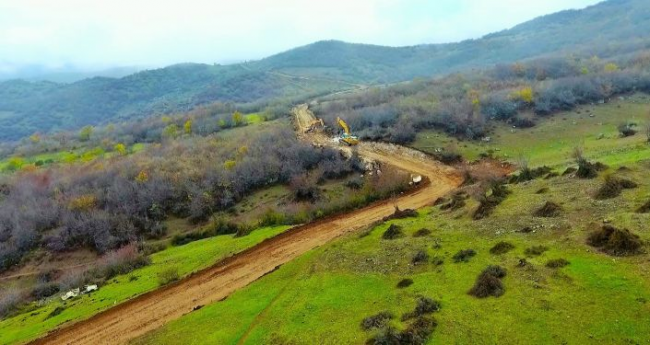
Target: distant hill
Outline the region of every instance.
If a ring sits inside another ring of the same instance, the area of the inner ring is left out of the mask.
[[[23,66],[16,68],[10,65],[5,65],[0,61],[0,81],[19,79],[31,81],[46,81],[60,83],[71,83],[94,77],[98,77],[121,78],[141,71],[144,68],[132,67],[119,67],[104,69],[90,70],[67,66],[54,68],[40,65],[33,65]]]
[[[612,50],[619,54],[629,45],[648,45],[650,26],[650,0],[611,0],[582,10],[565,11],[535,19],[508,30],[488,35],[480,39],[451,44],[425,45],[398,48],[330,41],[323,41],[275,55],[259,61],[225,66],[197,64],[182,64],[161,69],[145,71],[121,78],[92,78],[69,84],[58,84],[46,82],[4,81],[0,85],[0,140],[14,140],[35,132],[77,127],[160,113],[186,110],[200,104],[216,101],[235,102],[252,102],[309,93],[348,88],[353,84],[389,83],[409,80],[415,77],[429,77],[466,69],[482,67],[546,55],[586,50],[605,55]]]
[[[338,41],[323,41],[275,55],[258,62],[259,69],[280,71],[293,74],[330,77],[359,82],[392,82],[408,80],[416,77],[433,76],[466,69],[516,61],[566,51],[589,50],[606,53],[608,48],[622,49],[619,43],[650,39],[650,0],[610,0],[582,10],[568,10],[538,18],[510,29],[488,35],[480,39],[448,44],[426,45],[396,48],[361,44],[351,44]]]

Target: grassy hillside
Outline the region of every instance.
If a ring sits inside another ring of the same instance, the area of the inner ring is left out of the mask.
[[[577,51],[606,57],[640,49],[648,45],[646,33],[650,28],[650,3],[642,0],[611,0],[580,11],[567,11],[543,17],[502,32],[458,43],[395,48],[330,41],[325,41],[302,47],[255,62],[229,66],[186,64],[142,72],[122,78],[93,78],[70,84],[57,84],[46,82],[7,81],[0,84],[0,125],[4,130],[0,135],[0,140],[15,140],[38,131],[42,132],[120,120],[152,114],[187,110],[197,105],[216,101],[231,102],[257,102],[279,97],[293,97],[349,88],[356,84],[388,83],[409,80],[415,77],[427,77],[475,67],[482,67],[545,55]]]
[[[606,225],[628,229],[643,241],[650,240],[647,226],[650,215],[636,210],[650,201],[650,182],[647,177],[650,170],[649,146],[637,135],[634,139],[606,138],[600,146],[587,141],[585,155],[608,162],[609,168],[594,179],[581,179],[571,174],[544,178],[505,186],[510,192],[486,219],[474,220],[473,215],[479,206],[481,183],[462,188],[468,195],[457,208],[450,210],[441,205],[421,210],[418,217],[381,224],[361,234],[354,234],[307,254],[228,298],[185,316],[137,340],[134,344],[187,344],[209,342],[228,344],[311,344],[361,344],[374,337],[391,335],[390,329],[403,330],[415,323],[402,317],[412,311],[421,296],[440,302],[440,310],[425,318],[433,317],[437,325],[427,341],[416,343],[529,344],[554,343],[599,344],[645,343],[650,333],[650,273],[647,268],[647,247],[636,255],[616,257],[588,244],[588,237]],[[563,157],[564,147],[557,147],[556,143],[572,143],[575,128],[564,124],[579,120],[579,114],[563,113],[541,122],[537,128],[503,133],[495,146],[528,149],[534,166],[551,165],[558,174],[575,164]],[[498,265],[508,272],[501,281],[505,290],[501,297],[477,298],[468,294],[480,273],[489,265]],[[596,197],[609,176],[636,182],[637,187],[622,192],[620,196],[604,199]],[[362,327],[363,319],[386,311],[393,316],[386,325],[365,331]],[[595,121],[608,121],[597,117],[610,113],[617,119],[617,103],[594,108]],[[552,217],[541,217],[535,212],[550,201],[560,205],[560,211]],[[553,128],[554,136],[536,146],[529,138],[532,131],[547,132]],[[384,239],[384,234],[391,225],[400,226],[403,236],[393,240]],[[637,99],[621,104],[620,112],[633,117]],[[463,262],[455,262],[454,255],[469,248],[477,253]],[[596,127],[584,123],[581,134],[590,139]],[[503,253],[491,253],[500,241],[512,245]],[[397,287],[403,279],[412,279],[412,285]],[[608,136],[614,134],[605,122],[603,131]],[[237,320],[226,325],[213,320]],[[560,130],[558,122],[571,129]]]

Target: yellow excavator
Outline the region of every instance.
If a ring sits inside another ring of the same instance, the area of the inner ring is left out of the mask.
[[[359,140],[357,136],[351,135],[349,127],[345,121],[344,121],[339,117],[337,117],[337,123],[343,128],[344,132],[344,133],[339,140],[340,142],[348,145],[349,146],[354,146],[358,144]]]

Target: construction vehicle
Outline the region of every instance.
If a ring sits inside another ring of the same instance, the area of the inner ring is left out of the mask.
[[[339,142],[342,143],[346,144],[349,146],[354,146],[358,144],[359,140],[357,136],[351,135],[349,127],[345,121],[344,121],[339,117],[337,117],[337,123],[343,128],[344,132],[344,134],[339,138]]]

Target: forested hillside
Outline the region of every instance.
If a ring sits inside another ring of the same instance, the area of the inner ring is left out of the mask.
[[[398,82],[418,77],[429,77],[474,67],[483,67],[546,55],[580,52],[584,55],[596,55],[608,59],[614,52],[618,55],[648,47],[650,43],[642,36],[650,30],[650,2],[642,0],[611,0],[583,10],[566,11],[536,19],[505,31],[458,43],[395,48],[347,43],[335,41],[324,41],[291,50],[260,61],[226,66],[195,64],[186,64],[142,72],[121,79],[95,78],[69,84],[58,84],[43,82],[8,81],[0,84],[0,140],[14,140],[34,133],[78,127],[156,114],[185,111],[198,105],[216,101],[231,102],[259,102],[278,97],[294,97],[327,92],[348,88],[353,84],[368,84]]]

